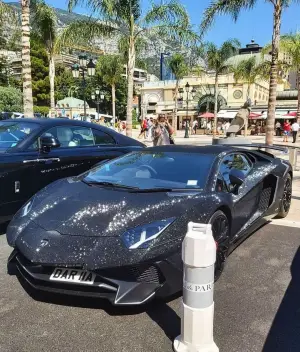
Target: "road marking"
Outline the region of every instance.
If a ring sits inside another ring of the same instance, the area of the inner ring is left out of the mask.
[[[299,235],[300,233],[300,222],[287,220],[275,219],[271,221],[272,224],[281,226],[292,227],[299,228]]]

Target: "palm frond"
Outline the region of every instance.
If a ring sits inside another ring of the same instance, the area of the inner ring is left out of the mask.
[[[129,44],[129,39],[127,35],[122,35],[119,40],[118,43],[118,47],[120,55],[121,55],[125,58],[124,59],[128,60]],[[137,59],[138,59],[142,52],[146,50],[147,46],[147,42],[145,38],[141,36],[139,36],[135,41],[135,51]]]
[[[176,0],[172,0],[166,3],[158,4],[152,3],[152,6],[142,21],[141,26],[152,25],[156,23],[176,24],[178,25],[180,23],[182,27],[188,27],[190,24],[189,16],[185,8]]]
[[[114,33],[118,31],[118,28],[114,27],[112,24],[98,21],[93,19],[88,19],[86,20],[82,20],[73,22],[67,27],[63,31],[57,41],[57,48],[62,48],[65,46],[71,45],[75,43],[82,42],[89,42],[94,40],[98,38],[107,37]]]
[[[33,14],[32,28],[35,33],[36,38],[47,47],[48,52],[53,52],[58,33],[57,30],[57,24],[58,20],[54,9],[43,2],[37,2],[34,7]]]
[[[188,74],[188,67],[186,63],[185,57],[181,54],[174,54],[168,61],[168,65],[172,73],[173,73],[177,80],[181,79],[186,75]]]
[[[299,33],[285,35],[281,36],[280,43],[280,51],[284,53],[288,56],[290,60],[291,68],[295,69],[296,71],[300,71],[300,33],[298,32]]]
[[[192,28],[190,22],[189,16],[185,8],[176,0],[171,0],[167,2],[160,4],[153,4],[149,11],[146,13],[145,17],[140,20],[137,25],[138,29],[136,35],[137,36],[142,33],[154,34],[158,36],[164,36],[169,37],[173,40],[178,40],[182,42],[194,42],[198,41],[199,37]]]
[[[205,11],[203,15],[203,20],[201,24],[200,23],[201,38],[205,32],[209,29],[218,15],[229,15],[236,21],[242,9],[248,10],[253,8],[257,0],[213,0]]]

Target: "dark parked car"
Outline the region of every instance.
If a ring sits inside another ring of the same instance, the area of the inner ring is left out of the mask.
[[[44,187],[57,179],[80,174],[103,160],[116,158],[134,150],[142,148],[143,144],[135,140],[122,135],[111,129],[94,124],[64,119],[25,119],[15,120],[0,121],[0,223],[10,220],[16,212],[31,196]]]
[[[238,244],[269,219],[277,215],[285,217],[290,209],[292,186],[292,170],[290,164],[267,153],[225,146],[190,147],[178,146],[164,146],[138,151],[100,165],[80,176],[67,178],[53,183],[34,196],[16,215],[8,227],[7,236],[8,242],[14,249],[9,259],[8,269],[11,274],[18,272],[34,288],[51,292],[66,293],[85,296],[107,298],[114,304],[139,305],[155,297],[167,296],[182,289],[181,244],[190,221],[211,224],[217,245],[216,279],[221,274],[227,256]]]

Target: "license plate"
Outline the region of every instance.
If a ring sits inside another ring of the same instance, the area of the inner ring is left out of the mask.
[[[84,284],[91,285],[93,284],[96,277],[96,274],[93,273],[89,271],[80,270],[69,268],[56,268],[53,272],[50,277],[50,280],[64,282],[78,284]]]

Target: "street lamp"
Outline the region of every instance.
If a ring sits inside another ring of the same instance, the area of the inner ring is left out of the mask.
[[[100,106],[100,103],[104,101],[105,97],[104,92],[100,91],[100,88],[96,87],[98,88],[96,88],[94,93],[92,93],[91,98],[96,104],[97,106],[97,112],[99,118],[100,107],[99,109]]]
[[[196,95],[197,92],[194,86],[191,91],[191,87],[189,83],[187,82],[185,86],[186,96],[186,107],[187,105],[186,113],[185,130],[185,134],[184,138],[189,138],[189,131],[188,120],[189,104],[190,98],[190,94],[192,95],[192,99],[194,99]],[[183,88],[179,88],[179,93],[181,98],[183,98],[184,89]]]
[[[80,76],[80,72],[82,76],[82,84],[84,103],[84,117],[85,119],[87,114],[86,109],[86,71],[88,76],[94,76],[95,74],[95,65],[92,59],[90,58],[88,63],[88,58],[86,54],[82,53],[78,56],[79,64],[75,64],[71,66],[73,77],[77,80]]]

